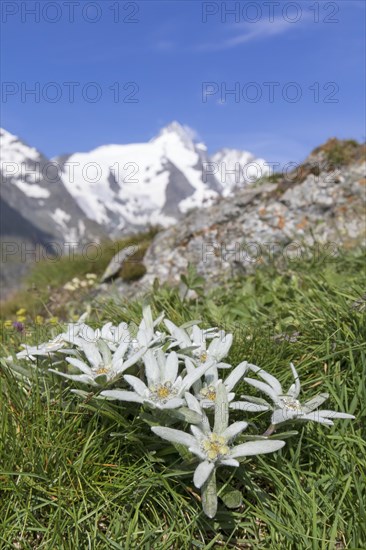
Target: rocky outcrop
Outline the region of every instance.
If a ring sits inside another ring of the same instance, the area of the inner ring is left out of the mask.
[[[240,273],[250,272],[259,265],[281,255],[291,258],[307,253],[314,246],[318,247],[319,254],[334,255],[339,247],[351,247],[365,244],[366,231],[365,202],[366,181],[365,176],[364,148],[355,142],[331,140],[327,144],[315,150],[298,169],[285,177],[277,175],[260,184],[237,191],[234,196],[222,198],[209,208],[196,210],[187,215],[180,223],[158,234],[146,254],[144,261],[147,272],[140,284],[145,287],[150,285],[155,277],[173,284],[179,282],[181,274],[187,270],[188,264],[195,265],[199,274],[205,276],[208,285],[217,284],[225,278]]]

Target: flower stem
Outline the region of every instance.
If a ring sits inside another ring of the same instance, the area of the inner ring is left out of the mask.
[[[276,426],[275,424],[271,424],[263,434],[263,436],[269,436],[273,434],[276,430]]]

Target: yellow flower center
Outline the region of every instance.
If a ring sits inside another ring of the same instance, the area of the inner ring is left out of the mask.
[[[166,386],[163,385],[158,388],[156,393],[160,400],[168,397],[170,394],[170,389]]]
[[[162,401],[164,401],[176,395],[176,390],[172,389],[172,385],[171,382],[165,382],[164,384],[160,384],[156,385],[150,387],[150,395],[153,400]]]
[[[300,411],[302,410],[301,405],[301,403],[296,399],[289,397],[285,396],[281,398],[282,403],[284,404],[285,408],[294,411]]]
[[[205,452],[207,456],[210,460],[215,460],[220,457],[225,456],[229,453],[229,449],[226,439],[222,436],[218,436],[217,434],[213,433],[206,439],[202,442],[202,447]]]
[[[109,371],[109,369],[105,367],[102,367],[98,369],[97,372],[98,375],[105,374],[107,374]]]
[[[200,357],[199,355],[200,362],[204,363],[204,361],[205,363],[208,357],[208,353],[206,351],[202,351],[204,352],[201,352]]]
[[[200,392],[201,397],[202,397],[205,399],[207,399],[214,402],[216,399],[216,390],[214,386],[210,386],[203,388]]]

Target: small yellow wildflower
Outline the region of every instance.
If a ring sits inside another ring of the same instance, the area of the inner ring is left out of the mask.
[[[17,316],[24,316],[26,313],[26,309],[24,308],[20,308],[16,313]]]
[[[54,324],[54,325],[58,323],[59,321],[58,317],[56,316],[51,317],[48,321],[50,324]]]
[[[44,317],[40,315],[37,315],[35,318],[35,323],[38,324],[43,324],[44,322]]]
[[[23,315],[19,315],[21,316],[17,316],[17,321],[21,323],[25,321],[26,321],[26,317]]]

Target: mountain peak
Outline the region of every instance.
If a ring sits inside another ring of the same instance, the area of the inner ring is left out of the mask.
[[[172,121],[172,122],[162,128],[156,137],[150,141],[160,140],[162,138],[167,139],[174,138],[178,138],[187,148],[193,149],[196,134],[195,131],[188,126],[187,125],[183,125],[176,121]]]

